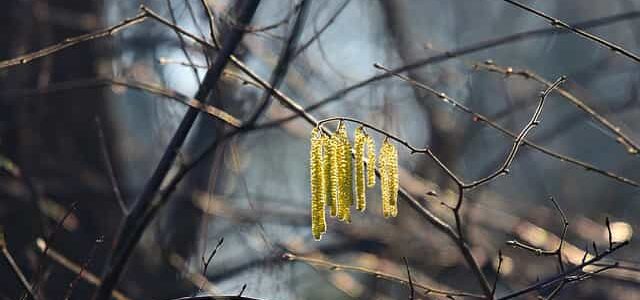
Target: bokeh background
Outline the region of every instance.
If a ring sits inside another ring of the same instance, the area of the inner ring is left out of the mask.
[[[567,75],[563,89],[612,123],[626,137],[640,144],[640,112],[638,63],[499,0],[413,1],[328,0],[312,1],[299,44],[312,43],[293,60],[280,89],[304,106],[327,102],[310,113],[319,119],[338,115],[360,119],[400,136],[417,147],[429,146],[449,167],[468,182],[488,174],[501,164],[513,141],[429,93],[393,76],[350,88],[384,72],[373,67],[374,62],[393,68],[487,42],[487,46],[403,73],[455,99],[513,132],[519,132],[530,118],[545,85],[521,73],[530,71],[549,81]],[[44,297],[87,299],[96,288],[56,259],[42,256],[36,241],[46,237],[52,251],[99,275],[123,217],[108,171],[112,169],[126,207],[133,203],[157,163],[187,107],[175,101],[135,89],[108,84],[110,78],[146,83],[193,96],[214,54],[188,38],[180,39],[172,29],[150,19],[113,35],[76,46],[28,63],[0,70],[0,220],[10,253]],[[315,242],[310,233],[308,161],[310,124],[297,118],[276,127],[254,131],[234,137],[190,173],[140,241],[118,290],[131,299],[165,299],[202,293],[239,294],[266,299],[400,299],[409,297],[408,286],[330,265],[341,264],[407,277],[403,256],[408,260],[414,282],[451,290],[479,293],[480,289],[455,244],[401,201],[397,219],[382,218],[378,188],[369,191],[367,212],[355,213],[351,225],[329,219],[327,235]],[[602,251],[609,246],[605,218],[610,218],[614,242],[631,239],[632,243],[603,262],[620,261],[620,267],[567,286],[556,299],[640,299],[640,244],[632,240],[640,222],[640,163],[612,131],[557,92],[550,94],[540,123],[527,138],[538,145],[611,173],[602,175],[523,146],[507,175],[467,193],[462,211],[465,231],[474,255],[490,281],[494,280],[499,249],[504,260],[496,293],[504,295],[557,273],[557,261],[505,245],[514,238],[544,249],[555,249],[563,224],[549,197],[555,197],[570,222],[563,251],[568,266],[581,262],[586,244],[593,255],[592,242]],[[0,13],[0,61],[113,25],[137,14],[141,3],[199,37],[210,40],[208,18],[200,0],[134,1],[6,0]],[[571,24],[585,23],[590,31],[635,53],[640,53],[640,0],[521,1]],[[236,54],[263,78],[269,78],[299,10],[298,1],[263,1]],[[413,154],[399,145],[401,185],[430,210],[448,222],[454,222],[448,206],[456,201],[456,187],[427,156]],[[241,120],[251,115],[264,91],[231,66],[210,101]],[[187,160],[223,133],[225,125],[201,114],[180,158]],[[229,29],[235,1],[209,1],[220,37]],[[0,264],[0,298],[17,300],[23,293],[7,263]],[[275,100],[259,124],[293,115]],[[325,266],[285,257],[285,253],[325,261]],[[225,239],[205,272],[202,264],[221,239]],[[535,299],[536,292],[522,299]]]

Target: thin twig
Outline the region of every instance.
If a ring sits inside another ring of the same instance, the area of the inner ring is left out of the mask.
[[[530,120],[518,135],[514,141],[511,150],[500,168],[491,174],[490,174],[485,177],[464,185],[463,189],[470,189],[478,186],[490,181],[499,176],[509,172],[509,168],[513,161],[520,147],[523,143],[528,133],[539,124],[541,115],[545,100],[549,94],[563,82],[566,80],[567,77],[561,76],[541,94],[539,103],[531,119]]]
[[[21,285],[27,293],[29,297],[34,300],[37,300],[36,295],[31,285],[18,265],[11,254],[7,246],[4,232],[2,228],[0,228],[0,252],[2,252],[2,255],[7,264],[10,266],[12,272],[16,277]]]
[[[0,61],[0,69],[28,63],[36,59],[38,59],[84,42],[110,36],[122,30],[142,22],[147,18],[147,14],[144,11],[132,18],[127,18],[118,24],[96,32],[81,35],[74,37],[64,39],[62,42],[42,49],[13,58],[8,60]]]
[[[408,282],[410,290],[409,300],[414,300],[415,298],[415,294],[414,287],[412,279],[408,261],[406,257],[403,257],[403,260],[405,264],[407,273]]]
[[[615,53],[617,53],[629,58],[638,63],[640,63],[640,56],[637,55],[629,51],[618,45],[608,41],[598,36],[581,29],[577,26],[572,26],[560,20],[547,15],[541,11],[535,9],[528,6],[512,0],[502,0],[520,8],[549,21],[551,26],[563,28],[575,33],[587,39],[595,42],[607,48]]]
[[[127,215],[129,213],[127,205],[124,200],[120,191],[119,185],[117,180],[115,174],[111,161],[107,144],[100,118],[96,115],[95,121],[102,154],[106,169],[114,195],[123,215]]]
[[[525,288],[502,297],[498,298],[498,300],[502,300],[511,299],[528,293],[537,290],[542,287],[563,280],[568,276],[582,270],[586,266],[590,265],[597,262],[615,252],[619,249],[629,244],[629,241],[625,241],[615,245],[614,247],[596,255],[596,256],[578,265],[559,274],[553,276],[545,280],[542,280],[530,286]]]
[[[70,299],[75,286],[78,281],[82,276],[87,269],[89,265],[93,259],[98,246],[103,242],[104,237],[100,235],[95,241],[86,259],[81,268],[74,279],[70,282],[67,288],[66,295],[64,298],[66,300]]]
[[[630,154],[637,154],[640,150],[640,146],[626,134],[622,132],[621,128],[613,123],[570,92],[561,88],[557,88],[558,93],[578,108],[583,111],[604,127],[612,134],[616,137],[616,141],[625,147],[625,150]],[[511,67],[504,67],[497,65],[493,62],[486,63],[482,64],[474,64],[474,69],[486,70],[490,72],[494,72],[508,76],[517,75],[527,79],[531,79],[549,87],[552,83],[546,80],[541,76],[531,71],[523,69],[515,69]]]
[[[298,48],[293,55],[293,57],[296,57],[307,49],[314,42],[319,39],[319,38],[325,30],[331,26],[346,7],[350,2],[352,0],[345,0],[336,11],[322,27],[307,41]]]
[[[192,67],[190,68],[193,73],[195,78],[198,85],[202,84],[197,69],[194,65],[194,62],[186,48],[186,44],[183,35],[181,35],[179,31],[174,30],[179,41],[181,50],[188,62]],[[175,23],[177,23],[173,7],[172,8],[171,0],[166,0],[166,2],[171,20]],[[188,4],[188,0],[186,3]]]
[[[176,91],[156,84],[138,81],[120,77],[99,77],[95,78],[68,81],[50,85],[49,88],[24,91],[9,91],[5,93],[6,95],[27,97],[33,95],[39,95],[45,93],[54,93],[67,91],[79,88],[106,86],[120,86],[134,89],[165,97],[200,111],[218,119],[233,127],[240,127],[241,121],[227,112],[221,109],[185,95]]]
[[[295,57],[294,56],[294,52],[303,29],[309,9],[311,1],[307,0],[303,0],[300,4],[300,9],[293,27],[288,37],[287,42],[280,55],[277,63],[272,73],[269,84],[272,88],[277,88],[284,78],[290,65]],[[253,112],[245,123],[248,126],[252,126],[265,111],[269,107],[272,93],[267,90],[264,93],[260,102],[256,110]]]
[[[567,32],[556,28],[546,28],[544,29],[532,30],[492,39],[465,46],[436,55],[422,59],[416,61],[396,68],[386,73],[372,76],[366,79],[337,91],[316,103],[305,108],[306,112],[311,112],[337,100],[344,98],[347,94],[378,81],[391,77],[395,73],[400,73],[433,64],[438,63],[502,45],[550,34],[562,34]],[[575,24],[576,28],[589,28],[598,27],[614,23],[633,18],[640,17],[640,12],[629,12]],[[274,121],[281,123],[293,120],[299,116],[293,115]]]
[[[73,202],[70,207],[66,212],[64,216],[59,220],[56,226],[51,234],[46,238],[45,242],[45,246],[39,258],[39,262],[37,270],[34,276],[34,287],[33,285],[34,293],[37,295],[44,276],[43,272],[44,272],[45,261],[44,258],[47,254],[49,245],[54,243],[58,233],[63,226],[66,220],[77,208],[78,202]]]
[[[292,261],[298,261],[317,266],[325,267],[334,270],[344,270],[368,274],[375,277],[399,283],[405,285],[410,286],[409,279],[404,279],[398,276],[362,267],[338,264],[320,259],[300,256],[290,253],[286,253],[283,257]],[[465,297],[481,299],[485,297],[481,295],[473,294],[463,292],[449,291],[432,288],[416,282],[412,282],[414,286],[428,293],[430,293],[448,296]]]
[[[207,17],[210,33],[211,39],[213,44],[216,48],[220,48],[220,44],[216,33],[215,26],[215,19],[213,11],[211,9],[207,3],[207,0],[200,0],[203,7],[206,13],[208,18]]]
[[[498,264],[496,272],[496,277],[494,281],[492,289],[491,298],[492,299],[494,298],[497,286],[500,276],[500,271],[502,266],[503,260],[503,258],[501,250],[499,250],[498,253]]]
[[[36,245],[39,251],[43,254],[45,254],[54,261],[79,276],[85,281],[95,286],[99,286],[101,282],[98,276],[85,269],[84,272],[81,272],[82,268],[78,263],[73,262],[52,248],[43,240],[43,239],[39,238],[36,241]],[[115,289],[112,293],[112,297],[118,300],[131,300],[121,292]]]
[[[422,83],[416,81],[404,75],[398,73],[379,64],[375,64],[374,66],[413,85],[421,88],[435,95],[446,104],[453,106],[454,108],[471,116],[473,120],[479,123],[484,124],[500,132],[505,135],[515,139],[517,135],[485,116],[476,112],[450,96],[442,92],[440,92]],[[640,187],[640,183],[633,180],[599,168],[593,165],[553,151],[525,139],[521,143],[546,155],[564,162],[572,164],[593,172],[597,173],[615,180],[635,187]]]

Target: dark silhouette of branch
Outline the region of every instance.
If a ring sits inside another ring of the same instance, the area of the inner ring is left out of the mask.
[[[142,12],[134,17],[123,20],[121,23],[93,33],[84,34],[79,36],[68,38],[57,44],[41,49],[37,51],[25,54],[8,60],[0,61],[0,69],[28,63],[36,59],[41,58],[54,53],[87,41],[111,36],[120,31],[144,21],[147,17],[146,13]]]
[[[502,266],[503,260],[502,252],[500,249],[498,252],[498,264],[496,272],[496,277],[495,279],[492,287],[491,298],[492,300],[494,298],[497,286],[500,276],[500,271]]]
[[[413,283],[410,270],[408,261],[406,257],[403,257],[403,260],[405,264],[407,273],[408,281],[409,286],[410,290],[409,300],[414,300],[415,298],[414,284]]]
[[[572,26],[558,19],[552,17],[540,11],[518,2],[511,0],[503,0],[533,14],[545,19],[549,22],[551,26],[565,29],[594,42],[595,42],[607,48],[615,53],[617,53],[631,59],[636,62],[640,64],[640,57],[637,55],[627,50],[620,46],[606,40],[593,34],[579,28],[579,26]]]
[[[206,0],[201,0],[201,5],[204,9],[206,13],[209,27],[211,40],[215,48],[219,48],[220,46],[216,32],[215,27],[215,19],[213,11],[211,9],[208,4]]]
[[[59,220],[54,229],[46,239],[44,242],[45,245],[39,259],[38,267],[34,276],[34,283],[33,288],[34,294],[38,295],[38,291],[44,277],[45,261],[44,259],[48,252],[49,245],[54,243],[58,233],[63,226],[68,217],[77,209],[77,202],[73,202],[70,207],[66,212],[64,216]]]
[[[202,84],[199,76],[197,68],[194,65],[193,60],[186,47],[186,44],[183,35],[180,34],[180,32],[174,29],[174,33],[175,32],[180,44],[180,48],[183,54],[188,62],[191,66],[190,68],[198,85]],[[166,0],[166,5],[167,5],[170,17],[173,23],[177,23],[173,7],[172,8],[171,0]],[[188,6],[188,1],[187,4]]]
[[[165,179],[177,156],[199,112],[196,108],[190,108],[185,115],[164,153],[153,174],[149,179],[143,191],[134,204],[130,214],[126,216],[124,223],[116,241],[115,247],[111,257],[107,262],[103,277],[101,286],[94,296],[95,300],[107,300],[110,296],[113,289],[116,285],[132,252],[147,226],[155,215],[148,212],[159,209],[152,207],[153,201],[162,183]],[[229,58],[239,43],[244,33],[241,29],[234,28],[227,35],[220,51],[217,55],[212,66],[208,71],[194,98],[201,102],[205,102],[218,81]],[[239,24],[249,24],[259,4],[259,0],[248,0],[240,3]]]
[[[344,10],[351,0],[345,0],[336,11],[322,27],[307,41],[298,48],[293,55],[294,58],[303,52],[325,32],[327,28],[329,28],[335,21],[338,17]]]
[[[66,300],[70,299],[76,284],[88,268],[89,265],[93,259],[98,246],[103,243],[103,236],[101,236],[96,239],[85,260],[79,271],[76,276],[69,284],[67,288],[66,294],[64,298]]]
[[[538,256],[555,256],[557,259],[558,267],[561,272],[565,272],[566,268],[562,258],[563,245],[564,245],[569,224],[568,220],[565,214],[557,202],[554,197],[549,197],[550,201],[553,203],[554,207],[558,212],[561,218],[563,226],[562,232],[560,238],[558,245],[556,249],[551,251],[542,249],[520,242],[516,240],[507,241],[506,244],[511,246],[529,251]],[[565,285],[567,283],[563,281],[548,295],[548,299],[555,297]],[[583,257],[583,263],[586,258],[587,251],[585,251],[585,257]]]
[[[0,227],[0,251],[4,260],[9,266],[12,272],[18,280],[20,284],[24,289],[30,298],[34,300],[38,300],[32,286],[28,281],[21,269],[16,262],[7,247],[4,231]]]
[[[498,300],[502,300],[511,299],[531,292],[537,290],[542,287],[555,283],[562,280],[566,280],[566,277],[581,271],[585,267],[593,264],[610,255],[618,250],[623,247],[629,244],[629,241],[625,241],[615,245],[614,247],[596,255],[593,259],[586,260],[582,263],[576,266],[561,273],[544,280],[542,280],[530,286],[502,297],[498,298]]]
[[[310,1],[304,0],[300,4],[300,9],[295,22],[285,46],[273,71],[269,83],[272,88],[277,88],[285,77],[290,64],[293,60],[295,58],[294,53],[298,40],[302,32],[304,23],[305,23],[310,5]],[[272,93],[269,91],[265,91],[258,107],[251,115],[245,123],[248,126],[252,126],[264,112],[269,107]]]
[[[114,170],[111,162],[111,158],[109,154],[109,150],[100,119],[97,115],[95,119],[97,131],[103,158],[105,166],[110,182],[114,195],[123,215],[127,215],[129,212],[128,207],[125,201],[122,196],[117,179],[116,179]]]
[[[76,274],[85,281],[96,287],[100,285],[101,281],[99,277],[88,270],[84,269],[84,272],[82,266],[74,262],[67,258],[63,255],[50,247],[43,239],[39,238],[36,241],[36,245],[39,251],[54,261],[75,274]],[[112,290],[112,297],[118,300],[131,300],[121,292],[117,290]]]

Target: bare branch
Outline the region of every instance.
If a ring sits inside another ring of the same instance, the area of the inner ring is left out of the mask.
[[[2,254],[2,256],[6,262],[10,267],[12,272],[16,277],[21,285],[27,293],[29,297],[34,300],[38,299],[31,285],[28,281],[21,269],[16,262],[7,247],[7,245],[4,232],[2,228],[0,228],[0,251]]]
[[[593,34],[581,29],[577,26],[572,26],[560,20],[547,15],[540,11],[515,1],[511,0],[502,0],[514,5],[533,14],[545,19],[550,22],[550,25],[554,27],[564,28],[585,38],[601,45],[616,53],[620,54],[640,64],[640,57],[637,55],[625,49],[620,46],[606,40]]]
[[[377,278],[380,278],[395,282],[408,286],[410,286],[409,280],[390,274],[373,270],[367,268],[347,265],[338,264],[323,260],[314,258],[300,256],[290,253],[286,253],[283,257],[292,261],[298,261],[317,266],[328,268],[332,270],[344,270],[368,274]],[[423,285],[413,281],[413,285],[427,293],[430,293],[448,296],[465,297],[480,299],[484,299],[484,296],[480,295],[466,293],[462,292],[448,291],[437,289]]]

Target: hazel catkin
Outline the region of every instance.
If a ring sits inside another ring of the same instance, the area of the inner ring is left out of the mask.
[[[382,209],[384,218],[393,217],[397,216],[397,195],[399,186],[398,179],[398,164],[397,151],[394,145],[386,137],[385,139],[379,153],[379,165],[382,199]]]
[[[362,126],[360,126],[355,130],[354,135],[354,150],[355,162],[354,171],[355,175],[356,197],[356,209],[360,211],[364,211],[366,207],[365,179],[365,172],[364,155],[365,145],[367,137]]]
[[[351,213],[350,208],[353,202],[352,194],[353,190],[352,177],[352,165],[351,146],[346,128],[344,122],[340,122],[337,130],[335,134],[338,139],[338,146],[336,150],[338,154],[339,166],[338,187],[339,191],[338,202],[338,218],[343,221],[347,222],[351,222]]]
[[[324,210],[325,202],[324,178],[322,144],[322,138],[320,128],[317,127],[312,130],[311,135],[310,160],[310,172],[311,194],[311,228],[313,237],[318,241],[326,230],[325,214]]]
[[[376,178],[375,169],[376,163],[375,150],[376,152],[375,146],[375,142],[373,138],[369,135],[366,136],[367,158],[367,188],[371,188],[375,186]]]

